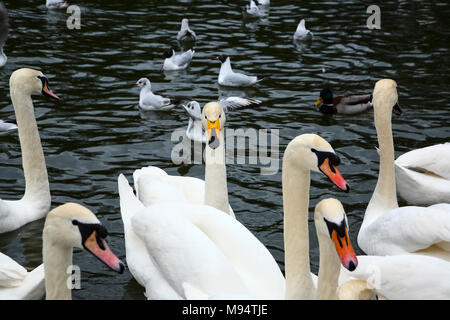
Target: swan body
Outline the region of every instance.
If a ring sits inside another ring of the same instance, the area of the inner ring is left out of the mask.
[[[25,268],[9,257],[1,253],[0,254],[0,300],[35,300],[40,299],[45,295],[44,276],[44,268],[42,264],[30,272],[28,272]]]
[[[83,206],[75,203],[67,203],[54,209],[47,214],[43,232],[43,254],[45,278],[46,300],[71,300],[71,289],[67,285],[68,275],[67,271],[72,265],[72,251],[74,247],[87,250],[114,271],[121,273],[124,271],[124,265],[112,252],[109,248],[105,240],[107,233],[105,228],[91,211]]]
[[[218,82],[220,85],[232,87],[241,87],[252,86],[263,79],[256,76],[249,76],[241,73],[237,73],[232,70],[230,59],[227,55],[221,55],[215,58],[221,62],[221,66],[218,79]]]
[[[176,106],[177,101],[154,94],[151,89],[151,84],[149,79],[145,78],[141,78],[134,84],[141,88],[140,92],[139,103],[140,108],[147,111],[152,110],[159,110],[164,111],[169,110]]]
[[[188,67],[191,62],[195,52],[191,49],[182,53],[177,55],[173,49],[168,51],[164,52],[164,56],[165,58],[163,65],[163,70],[169,71],[182,70],[186,69]]]
[[[197,101],[191,101],[184,105],[183,106],[189,117],[189,121],[188,126],[186,130],[186,135],[190,140],[199,142],[206,143],[207,139],[202,123],[201,118],[202,109],[200,105]],[[262,102],[258,100],[238,97],[228,97],[228,98],[220,100],[219,103],[224,111],[225,112],[230,111],[241,110],[241,109],[259,106]]]
[[[440,203],[450,203],[450,166],[448,160],[450,157],[450,142],[435,145],[411,151],[402,155],[395,160],[395,172],[397,191],[399,196],[409,204],[414,205],[430,205]]]
[[[294,39],[297,40],[304,38],[308,36],[312,36],[312,32],[311,31],[306,29],[305,24],[305,19],[302,19],[299,23],[297,27],[296,31],[294,34]]]
[[[25,195],[19,200],[0,200],[0,233],[2,233],[14,230],[32,221],[43,218],[48,212],[50,208],[51,202],[49,185],[45,160],[40,139],[35,117],[31,94],[39,93],[56,99],[60,99],[48,88],[48,80],[41,72],[31,69],[23,68],[14,71],[10,78],[10,93],[16,116],[19,136],[22,154],[22,162],[25,178]]]
[[[185,19],[182,19],[181,28],[177,35],[177,40],[180,41],[188,40],[195,41],[196,39],[196,35],[194,31],[190,29],[189,25],[189,21],[187,18],[183,18]]]
[[[161,203],[145,207],[136,197],[124,176],[120,175],[118,181],[121,211],[124,226],[127,261],[130,271],[138,282],[146,288],[147,299],[192,299],[236,296],[250,297],[261,299],[282,299],[284,292],[284,278],[276,262],[266,248],[240,223],[229,215],[210,206],[189,204],[184,202]]]
[[[420,207],[412,206],[398,207],[396,192],[394,158],[394,150],[391,121],[392,109],[398,98],[395,81],[388,79],[383,79],[376,83],[373,95],[375,122],[378,137],[380,160],[380,167],[378,181],[365,213],[364,219],[358,235],[358,245],[366,254],[377,255],[423,254],[440,258],[450,261],[450,204],[443,203],[427,207]]]

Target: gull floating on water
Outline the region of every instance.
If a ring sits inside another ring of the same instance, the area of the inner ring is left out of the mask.
[[[168,110],[174,107],[178,101],[168,98],[163,97],[159,95],[155,95],[151,90],[151,84],[149,78],[141,78],[134,84],[141,88],[140,94],[139,105],[143,110]]]
[[[182,70],[186,69],[189,65],[194,55],[195,51],[191,49],[187,51],[177,55],[173,49],[164,52],[163,55],[165,58],[163,66],[163,70],[171,71],[172,70]]]
[[[312,32],[311,31],[306,29],[305,24],[305,19],[302,19],[299,23],[295,33],[294,35],[294,39],[296,40],[304,38],[309,35],[310,36],[312,36]]]
[[[246,13],[253,16],[259,17],[263,15],[261,11],[258,6],[259,4],[258,0],[250,0],[250,4],[246,6]]]
[[[189,123],[186,131],[186,135],[190,140],[197,141],[206,142],[207,138],[205,133],[203,127],[201,119],[202,112],[202,108],[197,101],[191,101],[182,106],[189,115]],[[249,98],[235,97],[228,97],[228,98],[220,100],[219,103],[222,107],[224,112],[234,111],[246,108],[254,107],[259,106],[262,102],[258,100]]]
[[[213,59],[221,61],[220,74],[219,72],[218,82],[220,85],[234,87],[241,87],[250,86],[255,84],[263,79],[256,76],[248,76],[241,73],[236,73],[232,70],[231,65],[230,58],[226,55],[221,55]]]
[[[194,31],[190,29],[189,24],[189,22],[187,18],[183,18],[185,19],[182,19],[181,28],[177,35],[177,40],[180,41],[187,40],[191,40],[195,41],[196,39],[196,35]]]
[[[68,7],[69,4],[64,0],[46,0],[46,7],[49,9],[55,9],[64,8]]]

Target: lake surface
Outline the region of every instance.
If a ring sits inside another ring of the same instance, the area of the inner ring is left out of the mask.
[[[35,112],[46,159],[52,196],[52,208],[68,201],[80,202],[95,212],[109,231],[109,246],[121,259],[126,260],[123,230],[117,187],[117,176],[123,172],[131,183],[134,169],[152,165],[163,168],[170,174],[204,178],[204,165],[174,164],[171,160],[171,152],[176,143],[171,141],[171,133],[187,125],[187,117],[181,105],[169,112],[143,112],[138,109],[139,89],[132,84],[142,77],[149,77],[156,93],[179,98],[184,102],[194,99],[202,103],[233,95],[256,98],[264,102],[261,107],[227,115],[227,128],[279,129],[280,161],[286,146],[293,137],[304,133],[317,133],[329,141],[341,159],[340,171],[352,187],[349,194],[341,192],[322,175],[312,174],[310,211],[311,259],[313,272],[318,272],[318,249],[312,217],[315,204],[325,197],[339,197],[348,213],[351,240],[358,253],[356,238],[366,206],[375,187],[378,171],[377,141],[372,112],[351,116],[321,114],[313,106],[321,90],[328,85],[336,95],[355,93],[370,93],[376,81],[382,78],[392,78],[398,82],[399,101],[404,111],[401,116],[392,115],[396,156],[410,150],[448,141],[450,110],[448,102],[450,27],[450,4],[443,2],[382,1],[381,8],[381,30],[368,30],[366,7],[374,3],[357,1],[272,1],[268,17],[257,20],[245,19],[241,9],[248,1],[94,1],[81,1],[81,30],[69,30],[66,26],[67,13],[63,10],[47,11],[42,1],[3,1],[9,12],[11,31],[5,47],[8,62],[0,71],[0,119],[14,120],[15,116],[9,95],[9,77],[14,70],[23,67],[39,68],[48,76],[50,87],[63,101],[55,102],[38,96],[34,97]],[[250,164],[231,163],[227,165],[229,200],[237,218],[268,247],[284,272],[281,169],[272,175],[260,175],[261,164]],[[127,270],[121,276],[109,270],[87,252],[74,250],[74,261],[82,270],[82,289],[73,291],[73,299],[143,299],[144,290]],[[42,262],[42,218],[10,233],[0,235],[0,250],[31,270]],[[24,183],[18,134],[0,136],[0,198],[17,200],[22,196]],[[176,38],[182,17],[189,17],[191,27],[198,35],[194,60],[188,70],[176,73],[162,73],[162,52],[171,46],[179,50]],[[233,69],[270,78],[246,90],[220,88],[217,83],[220,64],[211,58],[223,53],[230,55]],[[306,27],[315,34],[312,39],[294,45],[292,37],[301,18],[306,18]]]

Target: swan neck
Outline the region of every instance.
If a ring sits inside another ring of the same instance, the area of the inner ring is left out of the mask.
[[[71,280],[69,280],[72,274],[67,272],[69,267],[72,266],[72,247],[64,247],[52,240],[44,238],[43,245],[43,255],[45,278],[46,300],[71,300],[71,290],[68,284],[71,284]],[[44,236],[45,238],[45,231]]]
[[[284,218],[285,275],[286,279],[286,299],[312,299],[314,290],[313,283],[310,271],[309,244],[308,221],[310,172],[306,170],[300,170],[294,167],[287,150],[286,151],[282,171],[282,179]]]
[[[333,300],[337,299],[337,293],[338,281],[340,270],[340,260],[337,254],[334,246],[329,237],[318,233],[319,248],[320,252],[319,271],[318,278],[317,295],[316,299],[325,300]],[[316,226],[316,230],[318,229]]]
[[[388,108],[380,108],[375,109],[375,125],[378,139],[380,160],[379,169],[379,173],[377,183],[374,192],[367,208],[363,223],[368,223],[384,212],[398,207],[396,192],[395,177],[394,150],[394,145],[392,131],[392,124],[391,119],[392,115],[392,111],[388,112],[381,112],[384,110],[391,110]],[[382,100],[380,103],[384,103]]]
[[[15,88],[11,88],[11,98],[15,111],[22,156],[22,162],[25,179],[25,199],[40,200],[50,205],[50,192],[46,164],[34,112],[33,102],[30,95],[24,94],[19,90],[15,90]]]
[[[219,146],[215,149],[210,148],[206,143],[205,152],[205,204],[213,207],[226,213],[230,214],[229,210],[229,206],[227,186],[227,179],[225,161],[225,142],[223,129],[221,130],[219,136]]]

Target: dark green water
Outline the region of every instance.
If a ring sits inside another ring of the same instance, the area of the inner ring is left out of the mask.
[[[409,150],[447,141],[449,136],[448,74],[450,33],[450,5],[445,2],[385,1],[381,4],[381,30],[368,30],[366,7],[374,3],[365,1],[272,1],[268,18],[260,20],[243,20],[242,8],[248,1],[80,1],[82,30],[68,30],[65,23],[69,15],[63,10],[47,12],[43,1],[15,1],[3,1],[9,11],[11,30],[5,49],[9,61],[0,71],[0,119],[11,120],[15,118],[8,87],[9,76],[15,69],[26,66],[40,69],[48,76],[51,89],[63,99],[59,104],[40,97],[34,99],[37,120],[46,158],[52,195],[52,207],[70,201],[81,202],[95,212],[110,232],[109,245],[122,260],[126,258],[117,187],[117,175],[124,173],[130,182],[133,171],[144,166],[153,165],[166,169],[169,174],[203,177],[203,165],[174,165],[169,158],[174,144],[170,139],[172,131],[187,125],[187,118],[181,106],[167,113],[141,112],[137,108],[139,91],[132,84],[141,77],[148,77],[157,93],[205,102],[229,95],[253,97],[264,101],[262,108],[229,114],[227,128],[279,129],[281,157],[287,142],[301,133],[317,133],[329,141],[341,158],[340,171],[352,187],[350,194],[341,193],[319,174],[312,174],[310,222],[312,269],[317,272],[318,249],[312,217],[313,208],[319,200],[329,196],[338,197],[343,203],[349,217],[351,240],[356,248],[356,237],[367,204],[375,186],[378,170],[377,144],[372,112],[351,116],[322,116],[313,105],[321,89],[328,85],[337,94],[371,92],[376,81],[382,78],[394,78],[398,84],[399,100],[404,112],[401,116],[393,116],[393,130],[397,156]],[[268,247],[283,269],[283,253],[281,171],[274,175],[260,176],[260,165],[229,164],[227,168],[230,202],[238,219]],[[74,299],[143,299],[143,289],[132,277],[128,270],[122,275],[115,274],[87,253],[75,250],[74,261],[82,269],[82,289],[73,292]],[[44,219],[29,224],[16,231],[0,235],[0,250],[30,269],[42,263],[41,236]],[[17,200],[22,196],[24,183],[18,134],[0,137],[0,198]],[[194,60],[188,70],[173,74],[163,74],[161,53],[170,46],[177,46],[176,36],[182,17],[187,17],[198,38]],[[271,78],[243,91],[218,88],[217,79],[220,65],[211,58],[221,53],[230,54],[234,69]],[[305,18],[307,28],[314,32],[314,38],[296,47],[291,39],[300,18]]]

